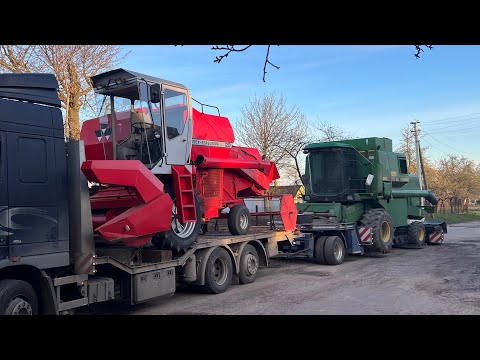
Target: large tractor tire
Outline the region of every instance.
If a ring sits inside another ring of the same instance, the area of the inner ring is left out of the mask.
[[[384,253],[390,252],[393,245],[394,229],[392,220],[390,216],[386,210],[379,208],[371,209],[366,212],[361,220],[361,225],[365,227],[372,227],[373,243],[370,247],[367,247],[370,251]]]
[[[232,207],[228,215],[228,229],[232,235],[243,235],[247,234],[250,228],[251,222],[251,218],[250,213],[247,207],[243,204],[239,204]]]
[[[171,230],[158,234],[152,239],[152,243],[159,249],[164,250],[171,250],[173,255],[177,255],[184,252],[194,244],[200,233],[202,222],[201,220],[202,214],[201,200],[195,191],[195,202],[197,218],[197,222],[179,223],[177,209],[174,201],[172,209],[171,226]]]
[[[38,304],[37,297],[33,288],[30,284],[21,280],[8,279],[0,281],[0,315],[38,315]]]
[[[426,244],[426,231],[423,223],[418,221],[417,221],[410,223],[408,230],[408,236],[407,236],[409,244],[414,245],[415,248],[423,248]]]

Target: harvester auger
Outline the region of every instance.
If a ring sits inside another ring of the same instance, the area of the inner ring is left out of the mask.
[[[250,226],[250,215],[242,198],[264,196],[272,181],[280,177],[274,162],[262,160],[258,149],[234,146],[235,137],[229,120],[225,117],[203,113],[192,108],[192,99],[188,88],[180,84],[122,69],[117,69],[91,77],[100,113],[98,117],[83,122],[81,136],[85,144],[86,161],[81,168],[89,181],[96,184],[91,199],[94,227],[100,240],[108,242],[117,242],[129,246],[143,246],[151,242],[161,249],[167,249],[177,253],[184,251],[194,243],[200,231],[201,226],[213,218],[221,218],[221,210],[229,206],[228,224],[230,232],[235,235],[247,234]],[[287,198],[288,207],[295,211],[292,199]]]

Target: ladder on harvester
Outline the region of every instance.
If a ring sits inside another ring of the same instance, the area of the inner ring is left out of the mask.
[[[174,165],[172,168],[172,172],[175,196],[175,203],[177,210],[178,219],[180,223],[188,222],[197,220],[197,216],[195,206],[195,197],[191,172],[183,165]]]

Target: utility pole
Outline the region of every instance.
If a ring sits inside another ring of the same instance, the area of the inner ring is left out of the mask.
[[[419,131],[419,127],[418,124],[421,123],[417,120],[414,121],[410,123],[413,125],[413,131],[415,139],[416,156],[417,174],[419,180],[420,190],[423,190],[423,182],[422,169],[422,165],[420,151],[420,146],[418,136]],[[424,199],[422,196],[421,200],[421,204],[423,207],[424,203]]]
[[[418,126],[419,122],[420,121],[416,120],[410,123],[413,125],[413,131],[415,139],[416,158],[416,162],[417,174],[420,184],[420,189],[423,190],[423,184],[421,167],[420,146],[418,136],[419,128]]]

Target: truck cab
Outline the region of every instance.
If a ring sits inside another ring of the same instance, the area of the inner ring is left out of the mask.
[[[45,268],[60,268],[69,265],[69,243],[66,150],[63,123],[57,91],[58,85],[54,75],[46,74],[3,74],[0,81],[0,278],[11,277],[7,280],[10,284],[0,292],[0,299],[5,291],[33,292],[30,279],[35,278],[45,282]],[[14,304],[13,312],[36,312],[39,306],[48,306],[40,300],[30,304],[23,299]],[[39,287],[36,292],[41,298],[44,291]]]

